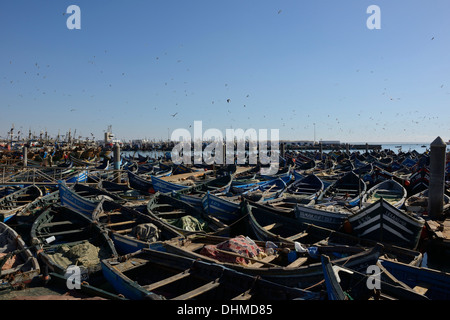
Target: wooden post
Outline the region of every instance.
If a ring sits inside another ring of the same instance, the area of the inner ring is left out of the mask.
[[[27,148],[25,145],[23,148],[23,166],[26,167],[27,167]]]
[[[120,167],[120,146],[117,142],[114,146],[114,168],[116,172],[116,182],[119,183],[121,182],[120,171],[119,173]]]
[[[428,193],[428,211],[431,219],[440,219],[443,215],[443,210],[445,186],[445,171],[446,149],[446,143],[438,136],[430,145],[430,177]]]

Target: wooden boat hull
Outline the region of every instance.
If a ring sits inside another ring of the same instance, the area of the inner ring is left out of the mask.
[[[222,221],[226,223],[231,223],[235,221],[241,217],[240,208],[240,203],[233,201],[227,199],[227,197],[220,197],[216,195],[212,194],[208,192],[202,199],[202,203],[203,209],[206,213],[213,216]]]
[[[86,270],[86,276],[93,281],[97,280],[101,274],[100,260],[104,258],[113,257],[117,257],[118,255],[113,243],[106,231],[82,214],[78,213],[60,205],[53,205],[42,213],[33,223],[30,234],[32,243],[36,248],[39,260],[43,262],[48,267],[50,271],[64,275],[67,271],[68,266],[77,264]]]
[[[381,198],[381,199],[369,206],[361,210],[348,218],[349,223],[352,229],[352,233],[357,236],[363,238],[367,238],[382,242],[386,242],[413,249],[417,247],[425,221],[421,218],[410,215],[396,208]]]
[[[367,206],[375,202],[381,198],[390,203],[397,208],[401,208],[405,201],[407,196],[407,192],[405,188],[401,184],[394,180],[386,180],[379,183],[367,191],[367,193],[363,196],[362,203],[363,206]]]
[[[347,211],[341,211],[338,209],[335,211],[322,210],[314,207],[314,205],[308,206],[303,205],[299,204],[300,205],[296,205],[294,211],[296,219],[304,223],[307,223],[334,230],[340,230],[343,225],[347,220],[351,213]]]
[[[427,268],[412,266],[403,263],[392,261],[380,260],[381,265],[389,271],[395,278],[409,286],[409,287],[421,292],[427,297],[432,300],[450,300],[450,275],[449,273]]]
[[[148,194],[152,194],[156,192],[154,190],[152,181],[145,179],[130,171],[127,171],[128,178],[128,182],[131,188],[144,192]]]
[[[42,190],[38,187],[34,185],[30,185],[20,189],[12,193],[7,195],[0,199],[0,221],[6,222],[11,219],[22,209],[28,204],[33,201],[43,196]]]
[[[59,191],[60,200],[62,205],[72,210],[84,215],[89,218],[91,218],[93,212],[99,203],[101,201],[94,201],[81,196],[69,188],[63,181],[59,181],[58,185]]]
[[[148,248],[150,243],[154,241],[149,238],[139,237],[136,233],[136,228],[140,225],[153,225],[157,230],[157,240],[161,241],[170,239],[176,237],[184,236],[174,228],[164,223],[160,220],[129,207],[127,207],[115,202],[107,200],[102,200],[92,214],[92,219],[101,225],[108,233],[119,253],[124,254],[135,252],[144,248]]]
[[[266,300],[318,299],[319,295],[309,291],[285,286],[239,272],[220,265],[203,261],[198,261],[189,258],[155,250],[145,249],[120,259],[106,259],[102,261],[102,266],[104,275],[117,291],[129,299],[136,300],[148,299],[153,300],[189,300],[193,299],[200,300],[218,300],[223,301],[235,299]],[[139,280],[134,276],[139,274]]]
[[[247,234],[253,238],[262,241],[284,242],[293,245],[297,242],[306,244],[323,243],[329,243],[354,246],[359,245],[366,247],[375,247],[380,241],[355,236],[355,235],[325,228],[310,224],[303,223],[288,215],[284,215],[276,210],[267,208],[254,203],[250,204],[247,203],[243,205],[243,213],[248,219],[249,230]],[[386,254],[397,259],[402,262],[413,265],[420,265],[422,258],[422,254],[415,250],[401,247],[395,244],[382,242]]]
[[[15,230],[4,223],[0,222],[0,260],[5,259],[10,255],[10,257],[14,263],[12,263],[8,259],[0,268],[1,272],[0,279],[0,289],[15,288],[25,285],[31,282],[33,278],[37,277],[40,273],[40,266],[37,260],[29,249],[27,249],[26,244]]]
[[[280,284],[292,287],[305,288],[319,283],[323,278],[320,256],[323,254],[328,254],[333,257],[333,262],[339,265],[344,264],[360,271],[365,272],[366,265],[375,264],[379,257],[381,252],[381,247],[370,249],[359,247],[333,245],[329,246],[311,245],[305,246],[305,252],[297,252],[294,245],[286,245],[282,243],[275,243],[280,249],[276,255],[270,255],[262,259],[255,259],[245,264],[241,262],[228,262],[232,259],[222,262],[204,253],[213,252],[217,254],[214,246],[205,246],[207,245],[224,243],[231,238],[217,238],[205,236],[205,237],[192,238],[192,242],[184,239],[180,240],[176,239],[157,244],[159,250],[163,250],[171,253],[205,261],[210,261],[221,264],[234,270],[255,276]],[[254,241],[255,245],[262,251],[265,247],[265,242],[258,241]],[[219,252],[222,258],[227,252],[223,250]],[[234,256],[238,256],[243,260],[247,260],[236,253]],[[202,250],[197,249],[203,244]],[[189,248],[197,248],[195,251]]]

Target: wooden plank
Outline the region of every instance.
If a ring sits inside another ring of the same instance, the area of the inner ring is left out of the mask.
[[[131,231],[134,229],[130,228],[129,229],[117,230],[113,230],[113,232],[120,234],[132,232]]]
[[[304,264],[308,259],[309,258],[304,257],[300,257],[298,258],[294,261],[288,265],[287,264],[287,268],[295,268]]]
[[[232,300],[239,300],[237,301],[241,300],[243,301],[245,300],[249,300],[253,297],[252,296],[249,291],[247,291],[231,299]]]
[[[133,220],[129,220],[131,221],[125,221],[114,223],[110,223],[105,225],[108,227],[111,227],[123,225],[129,224],[133,224],[137,222]]]
[[[123,213],[120,211],[113,211],[111,212],[104,212],[99,214],[98,216],[100,217],[114,215],[119,215]]]
[[[206,283],[206,284],[199,287],[186,293],[172,299],[173,300],[187,300],[193,298],[197,296],[213,289],[219,286],[220,284],[219,280],[217,278],[216,280]]]
[[[281,223],[275,223],[262,227],[267,231],[268,231],[275,228],[282,226],[284,225]]]
[[[287,238],[288,240],[295,241],[299,239],[308,235],[308,233],[303,231],[304,232],[301,232],[297,234],[291,236]]]
[[[49,237],[52,236],[56,236],[70,234],[83,232],[85,231],[84,227],[83,229],[75,229],[63,231],[59,232],[47,233],[40,235],[41,236]]]
[[[430,285],[424,283],[420,283],[414,287],[413,290],[418,293],[424,295],[426,294],[429,288],[428,286]]]
[[[74,223],[70,221],[57,221],[59,222],[55,222],[45,223],[40,226],[43,227],[51,227],[61,225],[71,225]]]
[[[168,284],[187,277],[190,276],[190,269],[188,269],[184,271],[162,280],[148,285],[143,286],[143,288],[149,291],[152,291],[158,288]]]

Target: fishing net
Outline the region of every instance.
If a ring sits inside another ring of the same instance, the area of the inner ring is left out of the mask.
[[[81,266],[87,268],[90,273],[101,270],[100,260],[109,257],[104,251],[106,251],[100,247],[94,245],[87,241],[81,243],[71,247],[67,245],[63,245],[59,247],[57,251],[53,254],[48,254],[49,259],[58,265],[65,269],[71,265]]]
[[[234,238],[227,240],[216,245],[207,245],[203,247],[200,253],[206,256],[211,257],[222,262],[226,262],[235,263],[243,265],[248,265],[248,260],[245,258],[263,259],[266,255],[264,250],[247,237],[241,235]],[[233,254],[228,254],[227,252],[235,253]]]
[[[199,218],[194,217],[190,215],[187,215],[180,218],[174,219],[166,219],[167,222],[172,225],[187,231],[209,231],[207,230],[208,228],[207,223],[203,220]]]

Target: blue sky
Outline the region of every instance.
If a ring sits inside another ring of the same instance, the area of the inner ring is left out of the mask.
[[[5,137],[12,125],[23,133],[46,131],[51,135],[65,134],[70,130],[78,136],[102,139],[105,130],[110,125],[116,137],[125,140],[138,138],[167,139],[169,133],[178,128],[192,129],[196,120],[203,121],[203,129],[279,129],[280,139],[297,140],[313,140],[315,125],[316,140],[339,140],[343,142],[430,142],[440,135],[446,142],[450,137],[450,1],[443,0],[423,1],[347,0],[343,1],[265,0],[136,0],[124,1],[88,0],[18,0],[0,2],[0,136]],[[81,8],[81,30],[69,30],[65,23],[71,15],[65,11],[72,4]],[[381,12],[381,30],[368,30],[366,20],[371,16],[366,11],[370,5],[379,5]]]

